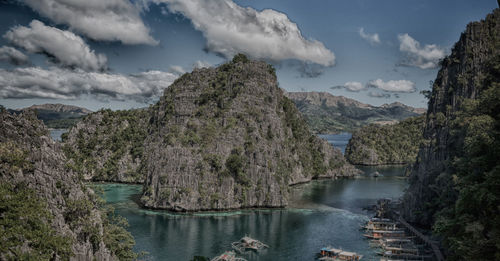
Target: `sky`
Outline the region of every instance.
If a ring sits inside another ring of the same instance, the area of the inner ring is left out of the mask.
[[[317,91],[340,95],[374,105],[397,102],[416,107],[426,107],[427,102],[420,91],[430,89],[429,82],[435,79],[441,59],[448,55],[469,22],[480,20],[498,6],[495,0],[420,0],[227,0],[0,0],[0,104],[9,108],[20,108],[43,103],[60,103],[82,106],[92,110],[104,108],[123,109],[144,107],[157,101],[164,91],[177,77],[196,68],[213,67],[228,61],[238,52],[253,58],[271,63],[276,67],[280,87],[288,91]]]

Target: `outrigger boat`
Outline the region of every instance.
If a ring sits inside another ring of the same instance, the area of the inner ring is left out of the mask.
[[[327,261],[357,261],[361,259],[363,255],[360,255],[356,254],[358,253],[345,251],[331,247],[325,247],[320,250],[320,252],[318,255],[318,260]]]
[[[254,239],[247,236],[246,236],[238,241],[234,242],[231,244],[233,248],[234,249],[239,252],[242,253],[248,250],[259,251],[259,250],[264,248],[268,248],[269,247],[265,244],[259,241]]]
[[[210,260],[213,261],[247,261],[246,259],[242,258],[236,257],[236,253],[233,251],[227,251],[222,254]]]

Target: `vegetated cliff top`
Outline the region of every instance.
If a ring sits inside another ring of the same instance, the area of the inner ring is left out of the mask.
[[[316,133],[327,133],[352,132],[361,127],[373,123],[380,123],[393,122],[403,120],[409,117],[417,116],[425,112],[425,109],[408,106],[398,102],[376,106],[362,103],[353,99],[347,98],[343,96],[335,96],[326,92],[291,92],[284,94],[294,101],[298,109],[304,116],[311,130]]]
[[[331,178],[354,175],[358,171],[345,161],[341,152],[309,132],[307,125],[291,100],[284,96],[278,85],[273,66],[262,62],[248,60],[244,55],[237,55],[233,60],[216,68],[198,69],[181,77],[165,90],[164,96],[151,109],[149,132],[144,146],[143,169],[146,174],[144,192],[142,200],[145,206],[180,211],[213,210],[255,207],[281,207],[288,205],[288,186],[295,183],[306,182],[314,178]]]
[[[421,116],[408,118],[395,124],[387,125],[378,125],[372,124],[365,126],[354,132],[346,148],[345,155],[349,162],[353,164],[368,165],[397,164],[404,164],[413,163],[416,159],[420,144],[423,142],[423,132],[425,121],[425,116]]]
[[[500,112],[500,9],[495,9],[486,19],[468,24],[466,29],[461,35],[459,40],[454,46],[450,55],[441,62],[441,67],[433,84],[432,92],[428,93],[429,101],[425,128],[423,133],[425,141],[420,148],[416,162],[410,174],[409,187],[403,199],[402,213],[406,219],[419,225],[431,228],[442,239],[449,259],[454,260],[497,260],[500,255],[500,208],[500,172]]]

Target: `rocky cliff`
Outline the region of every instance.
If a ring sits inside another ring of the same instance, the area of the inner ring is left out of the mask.
[[[345,161],[340,151],[312,134],[291,100],[285,97],[277,82],[274,69],[266,63],[248,60],[239,54],[232,61],[217,68],[199,69],[184,75],[168,88],[161,99],[151,110],[152,116],[145,145],[144,167],[147,171],[142,202],[147,207],[178,211],[217,210],[256,207],[282,207],[288,204],[289,185],[309,181],[315,178],[332,178],[354,175],[358,171]]]
[[[422,136],[425,120],[425,116],[418,116],[409,118],[395,124],[385,125],[370,124],[354,132],[346,147],[345,156],[349,162],[353,164],[366,165],[399,164],[407,164],[415,162],[420,144],[424,141]]]
[[[77,173],[81,174],[86,180],[137,183],[142,183],[144,179],[144,175],[139,173],[139,169],[144,148],[143,144],[145,140],[150,116],[147,109],[135,109],[120,111],[102,110],[88,115],[67,133],[63,135],[64,151],[70,160],[70,163]]]
[[[54,142],[48,135],[48,131],[42,122],[38,120],[33,112],[27,111],[17,115],[11,114],[4,109],[0,107],[0,255],[0,260],[114,260],[128,256],[130,260],[135,256],[131,251],[132,244],[124,247],[119,240],[128,239],[130,235],[113,224],[101,210],[98,197],[80,181],[78,177],[65,164],[66,159],[58,143]],[[122,238],[116,239],[115,231],[120,231]],[[126,252],[133,255],[120,255]]]
[[[494,260],[500,257],[500,218],[500,186],[500,168],[499,164],[500,154],[500,69],[500,10],[497,9],[483,21],[470,23],[453,48],[451,54],[442,61],[442,65],[430,94],[425,128],[423,134],[426,141],[421,147],[410,177],[410,185],[404,197],[402,213],[409,221],[431,228],[442,237],[451,260]]]
[[[329,93],[323,92],[291,92],[284,94],[289,98],[293,100],[299,110],[304,116],[311,130],[315,133],[323,133],[321,134],[344,132],[352,132],[362,127],[372,123],[378,123],[397,122],[406,118],[420,115],[425,112],[425,109],[411,107],[398,102],[387,104],[380,106],[374,106],[341,96],[335,96]]]

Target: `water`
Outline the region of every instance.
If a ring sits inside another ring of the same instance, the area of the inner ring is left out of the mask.
[[[326,140],[335,147],[338,148],[344,153],[349,140],[352,136],[352,134],[350,133],[342,133],[338,134],[319,134],[318,136],[321,138]]]
[[[364,239],[359,228],[369,217],[370,213],[362,208],[376,202],[377,198],[398,198],[406,187],[406,181],[402,176],[405,168],[396,166],[388,167],[361,167],[367,173],[356,179],[324,180],[293,187],[290,207],[285,209],[263,210],[246,210],[229,212],[186,214],[176,214],[165,211],[156,211],[140,209],[136,203],[142,190],[141,185],[111,184],[97,185],[103,188],[107,202],[115,207],[117,213],[127,218],[130,225],[129,229],[136,241],[135,251],[148,251],[148,260],[188,260],[195,255],[213,257],[231,248],[231,242],[236,241],[245,235],[249,235],[269,245],[271,247],[259,253],[252,253],[242,256],[248,260],[314,260],[315,253],[322,247],[330,245],[349,251],[354,251],[364,255],[363,260],[378,260],[373,249],[369,248],[368,241]],[[375,179],[369,175],[378,170],[383,176]]]
[[[62,139],[61,140],[61,135],[67,132],[69,130],[67,129],[51,129],[50,132],[50,136],[56,141],[61,141]]]

